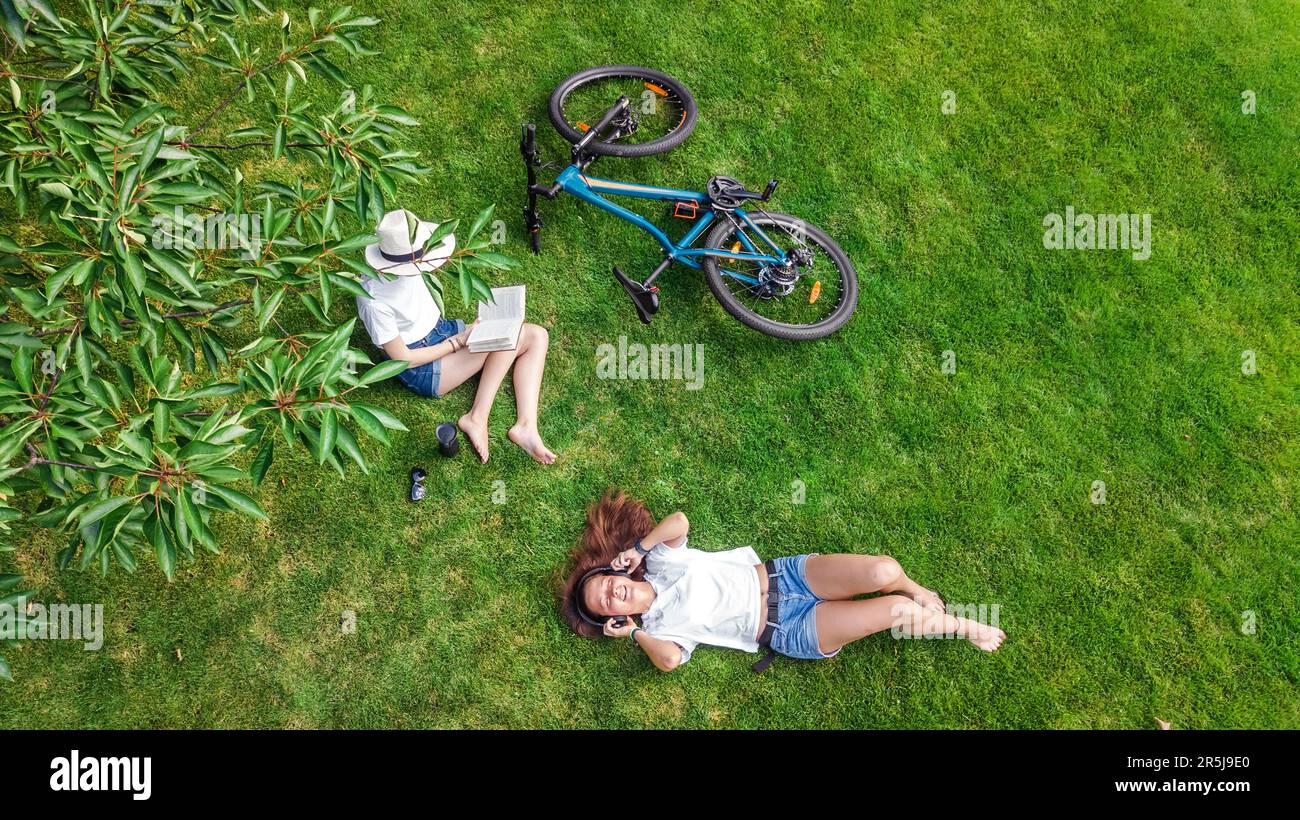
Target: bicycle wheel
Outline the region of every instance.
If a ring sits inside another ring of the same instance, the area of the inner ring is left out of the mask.
[[[858,290],[856,272],[846,253],[824,231],[786,213],[747,214],[763,235],[726,213],[707,236],[705,246],[734,253],[748,251],[739,238],[742,234],[759,252],[770,252],[772,243],[781,248],[792,262],[787,266],[768,266],[752,261],[706,256],[702,262],[708,285],[724,309],[745,325],[773,337],[789,340],[811,340],[826,337],[846,323],[856,308]]]
[[[551,94],[549,105],[550,118],[561,135],[573,144],[579,142],[585,134],[622,95],[630,100],[629,117],[611,141],[596,139],[587,145],[591,153],[619,157],[640,157],[660,153],[681,144],[695,127],[697,108],[691,92],[673,77],[654,69],[628,65],[614,65],[586,69],[569,76]]]

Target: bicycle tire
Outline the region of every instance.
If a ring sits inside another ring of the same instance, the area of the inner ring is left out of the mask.
[[[563,115],[563,104],[568,95],[578,88],[595,80],[624,77],[652,81],[677,96],[683,106],[683,118],[681,123],[665,136],[648,142],[619,144],[594,140],[586,147],[593,154],[627,158],[648,156],[664,152],[678,146],[689,136],[696,124],[698,111],[693,95],[681,82],[666,73],[645,67],[629,65],[611,65],[590,68],[577,72],[564,79],[551,94],[549,101],[549,116],[556,130],[570,143],[578,143],[585,135],[569,124]]]
[[[723,309],[743,324],[767,335],[784,340],[805,341],[823,338],[835,332],[850,319],[857,306],[858,288],[856,270],[847,255],[833,239],[819,228],[787,213],[768,212],[762,215],[748,214],[758,226],[783,221],[804,231],[831,257],[841,274],[841,302],[830,316],[812,325],[797,325],[771,320],[746,308],[725,284],[716,258],[707,256],[702,260],[708,286]],[[730,222],[722,220],[706,236],[705,247],[725,249],[727,239],[735,228]]]

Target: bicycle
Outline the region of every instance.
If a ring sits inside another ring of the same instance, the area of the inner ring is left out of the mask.
[[[650,234],[663,249],[664,258],[645,280],[638,282],[613,266],[613,275],[630,297],[641,321],[648,325],[660,307],[656,280],[673,262],[704,271],[709,287],[723,308],[746,326],[783,340],[810,340],[826,337],[847,322],[857,305],[857,276],[849,257],[826,232],[794,216],[763,209],[780,183],[773,178],[762,192],[749,191],[737,180],[724,176],[711,176],[702,192],[591,177],[586,170],[599,157],[641,157],[661,153],[681,144],[694,128],[698,111],[693,95],[681,82],[663,72],[639,66],[617,65],[585,69],[565,78],[549,97],[549,115],[556,130],[572,145],[570,161],[550,185],[538,184],[536,174],[543,166],[533,123],[523,124],[520,148],[527,170],[525,221],[533,253],[540,253],[541,216],[537,213],[537,197],[556,198],[562,191],[626,220]],[[677,242],[649,219],[609,200],[604,194],[670,202],[670,214],[692,223]],[[755,214],[744,210],[743,203],[754,203]],[[605,106],[616,92],[614,105]],[[635,106],[629,93],[640,99]]]

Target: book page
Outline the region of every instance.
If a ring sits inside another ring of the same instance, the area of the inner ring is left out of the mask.
[[[479,301],[478,317],[481,322],[502,319],[508,319],[522,321],[524,314],[524,306],[526,287],[521,285],[491,289],[495,302],[490,303]]]
[[[476,345],[482,342],[493,342],[513,338],[516,328],[523,323],[513,319],[495,319],[485,321],[481,320],[471,333],[468,339],[469,344]]]

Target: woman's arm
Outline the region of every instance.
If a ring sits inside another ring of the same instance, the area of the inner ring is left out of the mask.
[[[619,627],[613,626],[613,618],[606,622],[603,632],[606,636],[621,638],[631,633],[634,641],[638,644],[656,667],[665,672],[671,671],[681,664],[682,649],[674,642],[654,637],[641,628],[632,623]]]
[[[681,649],[676,643],[649,635],[642,629],[637,629],[633,638],[660,671],[669,672],[676,668],[681,662]]]
[[[678,548],[685,542],[689,529],[689,521],[683,512],[676,511],[665,518],[653,527],[640,541],[642,548],[648,551],[653,549],[661,542],[670,548]],[[611,563],[611,568],[631,572],[639,566],[644,556],[633,546],[619,553]]]
[[[470,333],[475,325],[469,325],[465,330],[429,347],[410,349],[399,336],[384,344],[382,348],[390,359],[408,362],[410,368],[414,368],[437,360],[465,347]]]
[[[662,543],[671,548],[677,548],[684,542],[689,531],[689,522],[685,514],[680,511],[676,511],[667,516],[654,527],[642,540],[643,547],[650,548],[657,544]]]

